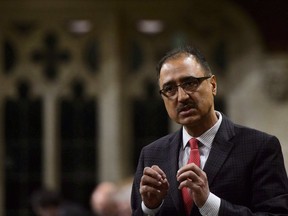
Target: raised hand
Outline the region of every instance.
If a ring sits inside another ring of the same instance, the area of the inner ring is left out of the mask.
[[[165,174],[158,166],[154,165],[151,167],[145,167],[143,171],[143,175],[141,179],[140,186],[140,192],[142,199],[142,200],[147,208],[154,209],[160,206],[160,205],[167,194],[167,193],[169,186],[169,182],[168,182]]]

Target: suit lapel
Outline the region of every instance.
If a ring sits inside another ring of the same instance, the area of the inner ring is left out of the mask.
[[[221,168],[223,164],[228,156],[234,144],[228,140],[232,139],[230,138],[235,135],[233,123],[230,121],[222,114],[223,119],[220,127],[214,139],[210,153],[205,165],[204,169],[203,169],[207,176],[209,184],[210,187],[215,177]]]
[[[178,188],[179,184],[177,181],[176,176],[177,170],[178,172],[179,149],[181,145],[182,141],[182,130],[180,130],[174,134],[176,135],[172,137],[171,138],[167,144],[167,145],[169,149],[169,155],[167,155],[167,168],[166,166],[167,173],[166,171],[167,178],[170,184],[169,191],[170,189],[171,198],[178,212],[183,212],[184,214],[183,209],[184,209],[181,195],[181,191]]]

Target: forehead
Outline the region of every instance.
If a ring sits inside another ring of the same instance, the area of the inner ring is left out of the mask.
[[[174,81],[176,82],[180,80],[185,77],[192,76],[196,77],[200,77],[204,75],[204,71],[200,64],[197,61],[192,55],[188,56],[181,56],[177,57],[179,58],[171,59],[167,60],[162,66],[159,76],[159,83],[161,84]]]

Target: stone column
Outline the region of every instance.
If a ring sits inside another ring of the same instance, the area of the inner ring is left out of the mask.
[[[106,16],[105,28],[102,29],[101,42],[101,74],[99,78],[98,99],[99,97],[99,147],[97,151],[99,168],[99,180],[102,181],[107,180],[116,181],[122,178],[122,169],[121,162],[125,159],[121,157],[122,139],[121,131],[123,128],[121,123],[122,104],[121,65],[121,55],[120,44],[121,38],[119,34],[119,23],[114,13]]]
[[[57,113],[56,94],[55,89],[51,88],[49,90],[45,91],[45,95],[43,96],[44,100],[43,113],[43,123],[45,123],[43,126],[43,181],[44,186],[53,189],[59,189],[59,184],[60,182],[59,177],[60,157],[58,137],[57,130],[58,132],[57,123]]]
[[[4,216],[5,214],[5,153],[4,134],[3,130],[4,126],[4,121],[3,116],[5,115],[0,115],[0,157],[1,161],[0,166],[0,216]],[[0,94],[0,113],[2,114],[4,113],[3,104],[3,100]]]

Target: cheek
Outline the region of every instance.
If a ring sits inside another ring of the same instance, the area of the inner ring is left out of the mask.
[[[201,97],[198,102],[198,106],[202,108],[203,109],[211,109],[209,108],[213,105],[214,101],[214,96],[210,93],[211,94],[206,94],[206,96]]]
[[[176,110],[175,105],[172,105],[174,104],[169,102],[169,101],[165,101],[167,102],[164,102],[167,113],[171,119],[175,119],[176,115]]]

